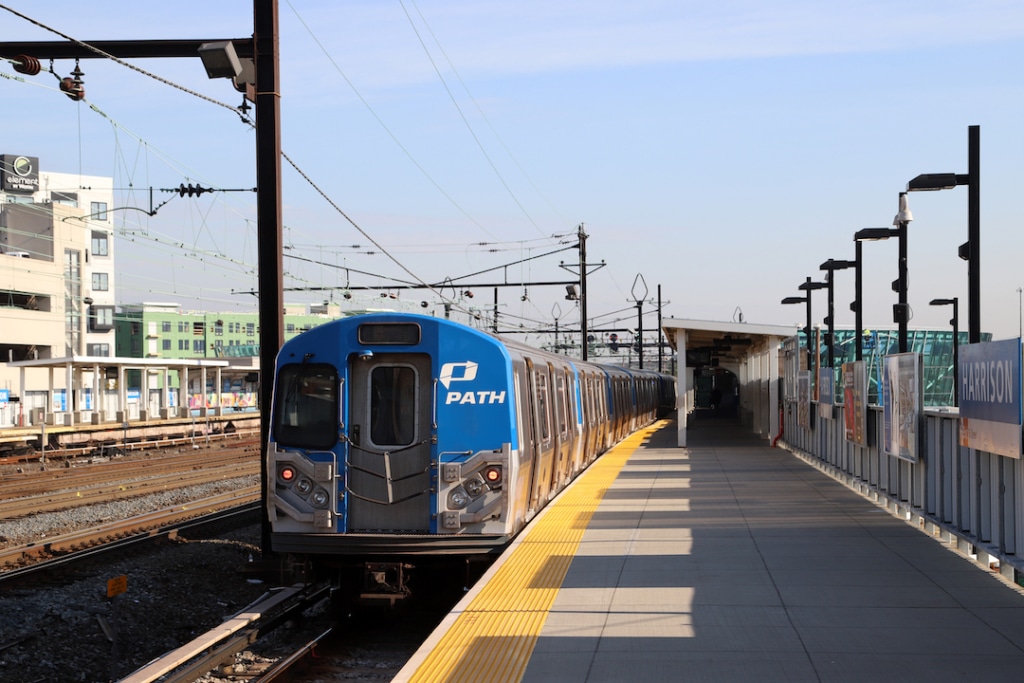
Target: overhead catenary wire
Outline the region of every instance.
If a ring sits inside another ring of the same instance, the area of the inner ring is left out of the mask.
[[[470,123],[429,51],[407,9],[403,0],[398,0],[420,44],[449,97],[460,118],[472,137],[478,148],[506,191],[523,214],[539,233],[544,234],[540,228],[512,190],[488,153]]]
[[[233,106],[201,94],[154,74],[108,54],[104,53],[102,50],[96,49],[81,41],[75,39],[29,18],[5,5],[0,5],[0,8],[5,9],[20,17],[56,34],[61,36],[66,39],[92,50],[98,54],[119,64],[126,67],[166,85],[168,85],[188,94],[190,94],[200,99],[216,105],[225,109],[231,110],[233,114],[241,116],[246,123],[251,126],[253,125],[252,120],[247,118],[246,113],[239,113],[238,109]],[[399,259],[394,254],[396,249],[383,247],[379,242],[375,240],[344,211],[323,190],[314,183],[310,176],[304,172],[292,158],[283,153],[283,157],[309,185],[323,197],[335,210],[339,214],[361,234],[369,240],[379,249],[381,253],[389,258],[396,266],[422,284],[425,285],[427,284],[424,278],[420,277],[410,269]],[[200,225],[200,231],[205,230],[207,225],[209,211],[205,213],[207,214],[203,216]],[[109,119],[109,117],[90,102],[89,107]],[[447,299],[444,293],[435,289],[434,294],[443,300]],[[235,265],[240,267],[252,267],[252,264],[246,264],[242,266],[242,263],[235,259]],[[220,258],[220,254],[211,252],[208,256],[211,258]],[[554,236],[545,236],[541,239],[550,240]],[[458,302],[454,301],[449,302],[457,307]],[[422,14],[417,6],[416,10],[422,18]],[[408,16],[408,12],[406,9],[406,14],[412,24],[412,18]],[[126,226],[131,224],[130,221],[123,224]],[[146,150],[148,152],[153,151],[147,147]],[[536,308],[531,301],[529,305]],[[198,232],[195,237],[198,239]],[[488,235],[494,236],[488,232]],[[404,4],[402,9],[405,10]],[[181,244],[185,244],[182,240]],[[436,36],[434,39],[437,42]],[[422,46],[426,49],[425,45]],[[494,268],[496,269],[502,266]]]

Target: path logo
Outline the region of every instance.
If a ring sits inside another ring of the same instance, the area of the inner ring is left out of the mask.
[[[445,405],[457,404],[462,405],[501,404],[505,401],[506,391],[470,391],[462,392],[455,390],[449,390],[445,398]],[[478,367],[477,362],[465,361],[466,362],[447,363],[442,366],[438,381],[448,390],[450,385],[457,382],[468,382],[476,379]]]
[[[476,379],[478,365],[476,362],[466,361],[467,362],[450,363],[446,363],[442,366],[439,378],[440,382],[447,390],[452,382],[469,381]]]

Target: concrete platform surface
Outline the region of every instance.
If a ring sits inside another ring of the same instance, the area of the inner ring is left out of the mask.
[[[509,679],[535,683],[616,683],[624,681],[807,682],[1024,680],[1024,592],[989,573],[788,453],[748,434],[734,421],[695,420],[685,449],[677,448],[675,423],[662,424],[633,449],[599,499],[534,637],[514,643],[525,652],[522,671],[509,672]],[[444,680],[471,680],[453,674]]]

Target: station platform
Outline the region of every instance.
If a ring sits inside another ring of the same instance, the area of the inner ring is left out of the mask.
[[[413,656],[393,681],[596,683],[629,681],[808,682],[1021,680],[1024,670],[1024,592],[781,449],[774,449],[730,420],[697,418],[690,423],[688,448],[677,448],[675,421],[663,421],[633,435],[600,458],[534,520]]]

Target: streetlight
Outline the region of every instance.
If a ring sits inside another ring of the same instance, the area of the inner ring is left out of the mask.
[[[828,311],[826,322],[828,329],[826,345],[828,349],[828,368],[834,368],[834,362],[834,271],[838,270],[847,269],[858,265],[857,261],[829,259],[820,265],[821,270],[827,271]]]
[[[791,304],[806,303],[806,325],[804,329],[806,343],[808,363],[808,369],[813,370],[814,364],[814,356],[811,347],[812,315],[811,308],[811,298],[810,291],[824,288],[828,286],[826,282],[812,282],[810,277],[807,277],[804,283],[797,288],[808,293],[803,297],[787,297],[781,300],[781,304]]]
[[[897,226],[899,243],[898,279],[892,283],[892,287],[898,294],[898,302],[893,309],[894,322],[898,323],[899,347],[899,353],[906,353],[908,349],[908,333],[909,307],[907,298],[908,280],[907,249],[907,226],[913,219],[907,204],[906,192],[901,192],[899,196],[899,208],[892,224]]]
[[[863,319],[862,248],[863,241],[873,241],[886,240],[890,237],[899,237],[899,231],[888,228],[866,228],[857,231],[854,236],[856,254],[855,255],[856,271],[855,300],[851,305],[851,309],[856,313],[855,325],[857,329],[856,352],[856,360],[863,360]]]
[[[954,297],[949,299],[934,299],[930,301],[930,305],[934,306],[947,305],[952,305],[953,309],[953,316],[950,322],[953,329],[953,358],[954,382],[954,406],[958,406],[959,371],[958,364],[958,337],[959,333],[958,320],[958,297]]]
[[[634,281],[631,291],[638,310],[638,332],[637,336],[638,342],[638,350],[639,368],[641,371],[644,367],[643,362],[643,324],[642,313],[643,303],[648,294],[648,289],[645,281],[642,275],[638,273]],[[638,290],[638,284],[641,289]]]
[[[807,327],[805,329],[805,334],[809,334],[806,331],[809,330],[811,320],[810,305],[810,294],[809,293],[805,296],[801,297],[795,296],[786,297],[781,300],[781,304],[787,305],[794,304],[806,304],[807,312]],[[811,354],[808,337],[807,353],[808,361],[808,366],[810,366],[811,360]]]
[[[969,343],[977,343],[981,340],[980,303],[980,126],[968,126],[968,174],[943,173],[918,175],[907,184],[907,192],[951,189],[960,185],[968,185],[968,241],[960,246],[958,252],[961,259],[968,261],[968,293]]]

